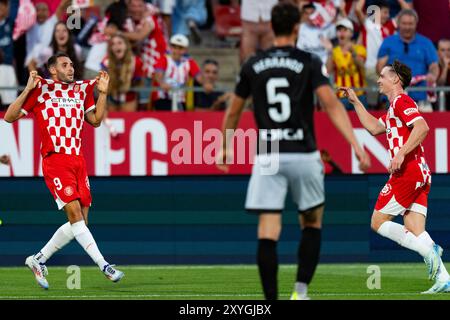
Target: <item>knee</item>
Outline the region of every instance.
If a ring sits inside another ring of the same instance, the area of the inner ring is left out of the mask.
[[[302,227],[305,228],[312,228],[321,229],[322,225],[322,220],[316,212],[312,211],[307,211],[303,213],[302,214],[303,217],[302,222]]]
[[[378,231],[381,226],[386,220],[384,220],[380,219],[373,215],[371,219],[371,229],[376,232],[378,232]]]
[[[260,225],[258,228],[258,239],[267,239],[275,241],[278,241],[281,231],[281,226],[279,225],[274,225],[270,226],[266,225]]]

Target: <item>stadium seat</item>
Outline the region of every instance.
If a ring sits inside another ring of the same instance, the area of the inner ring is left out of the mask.
[[[241,20],[240,15],[240,5],[226,5],[214,4],[213,7],[214,16],[216,25],[215,26],[215,31],[216,35],[220,38],[231,37],[240,37],[242,32]]]

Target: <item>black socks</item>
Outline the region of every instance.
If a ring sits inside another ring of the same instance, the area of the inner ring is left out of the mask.
[[[296,282],[302,282],[308,284],[310,283],[313,277],[316,268],[319,261],[321,242],[321,229],[307,227],[302,230],[302,235],[300,244],[298,250],[298,269]]]
[[[267,239],[259,239],[258,245],[257,256],[257,263],[265,297],[266,300],[276,300],[278,295],[277,288],[277,278],[278,264],[277,251],[276,247],[278,242],[273,240]]]

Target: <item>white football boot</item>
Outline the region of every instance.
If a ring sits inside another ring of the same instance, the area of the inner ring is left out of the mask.
[[[46,265],[42,264],[37,261],[34,256],[30,256],[26,258],[25,264],[31,271],[33,273],[38,284],[40,286],[44,289],[48,289],[49,287],[48,281],[46,279],[47,274],[48,276],[48,271]]]

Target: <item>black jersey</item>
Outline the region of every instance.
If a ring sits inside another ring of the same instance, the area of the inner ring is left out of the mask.
[[[253,97],[254,114],[259,131],[259,142],[264,141],[268,143],[275,141],[279,142],[279,152],[311,152],[316,150],[316,143],[314,129],[314,91],[318,87],[329,83],[325,67],[317,56],[290,46],[285,47],[274,47],[265,51],[261,51],[247,60],[242,67],[235,91],[236,95],[243,98]]]

